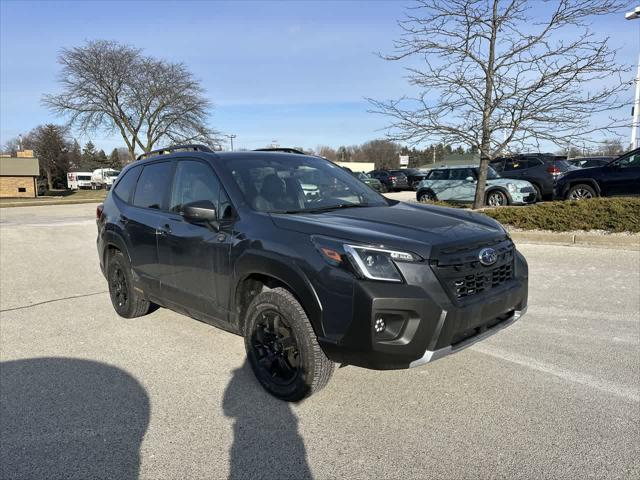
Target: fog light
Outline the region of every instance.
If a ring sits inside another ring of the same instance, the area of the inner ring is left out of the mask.
[[[378,318],[375,323],[374,328],[374,329],[376,333],[380,333],[384,331],[386,327],[386,326],[385,322],[383,318]]]

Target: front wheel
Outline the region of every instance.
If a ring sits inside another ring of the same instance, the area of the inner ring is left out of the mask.
[[[566,196],[567,200],[581,200],[593,198],[597,196],[596,192],[591,186],[584,184],[579,184],[570,188]]]
[[[506,195],[502,191],[498,190],[493,190],[487,194],[487,198],[486,203],[488,206],[495,207],[508,205],[508,199]]]
[[[418,194],[417,198],[418,202],[423,203],[435,202],[437,199],[434,193],[430,191],[423,191]]]
[[[299,401],[322,389],[328,382],[333,372],[334,364],[326,356],[318,344],[315,333],[303,308],[293,295],[283,287],[262,292],[256,296],[248,308],[244,328],[245,347],[250,365],[257,379],[268,392],[280,399],[287,401]]]
[[[388,193],[388,189],[385,184],[381,184],[380,191],[380,193]]]

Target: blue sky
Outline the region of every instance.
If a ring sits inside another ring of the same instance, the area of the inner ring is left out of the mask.
[[[275,139],[282,145],[313,148],[321,144],[336,146],[360,143],[383,135],[384,118],[367,112],[365,97],[389,99],[413,92],[404,79],[403,64],[381,60],[373,52],[389,52],[399,33],[397,21],[411,1],[237,2],[144,2],[50,1],[36,2],[0,0],[0,144],[42,123],[61,121],[40,105],[41,94],[56,92],[57,54],[61,48],[81,45],[85,40],[102,39],[115,40],[142,48],[149,55],[186,63],[203,85],[215,106],[211,121],[213,127],[223,132],[236,134],[236,146],[248,148],[262,147]],[[599,20],[593,29],[598,33],[612,36],[612,46],[622,48],[620,62],[635,64],[639,50],[640,21],[625,21],[621,14]],[[123,143],[118,137],[97,133],[90,139],[106,152]]]

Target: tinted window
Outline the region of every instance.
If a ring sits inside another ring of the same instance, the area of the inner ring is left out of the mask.
[[[640,154],[636,153],[620,159],[617,163],[621,168],[625,168],[640,167]]]
[[[134,205],[140,207],[158,209],[165,209],[165,201],[171,178],[172,162],[163,162],[144,166],[135,190]]]
[[[525,168],[531,168],[539,166],[543,164],[543,163],[540,159],[534,158],[529,158],[527,161],[527,167]]]
[[[522,170],[528,168],[528,160],[524,159],[510,159],[505,162],[504,171]]]
[[[200,204],[210,204],[218,213],[218,217],[222,219],[228,219],[232,217],[232,209],[229,200],[221,186],[218,178],[210,167],[202,162],[194,161],[179,161],[177,164],[174,179],[174,186],[172,192],[170,203],[170,210],[177,212],[181,211],[183,205],[196,202]]]
[[[131,168],[125,174],[117,183],[114,189],[114,193],[122,200],[128,203],[132,202],[131,201],[133,192],[135,188],[136,182],[140,173],[142,167],[139,166]]]
[[[470,168],[462,168],[460,169],[452,169],[450,175],[450,180],[464,180],[469,177],[475,178],[474,171]]]
[[[428,177],[429,180],[448,180],[449,178],[449,170],[434,170],[432,171],[431,171]]]

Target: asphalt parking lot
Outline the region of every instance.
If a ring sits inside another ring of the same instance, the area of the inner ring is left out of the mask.
[[[124,320],[114,314],[97,261],[93,204],[0,209],[0,478],[199,478],[381,478],[385,479],[468,478],[640,478],[640,252],[563,246],[520,245],[530,264],[530,301],[528,314],[520,322],[483,343],[428,366],[405,371],[379,372],[350,367],[339,369],[326,389],[301,404],[289,405],[267,396],[246,367],[242,339],[162,308],[140,319]]]

